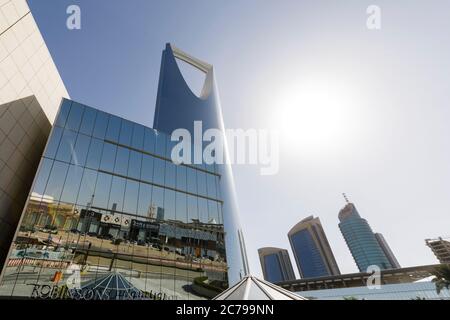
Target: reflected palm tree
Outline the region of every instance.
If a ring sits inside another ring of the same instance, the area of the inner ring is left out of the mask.
[[[437,293],[440,294],[441,290],[445,288],[445,289],[449,289],[450,287],[450,265],[444,264],[443,264],[439,266],[431,273],[436,277],[432,280],[435,284]]]

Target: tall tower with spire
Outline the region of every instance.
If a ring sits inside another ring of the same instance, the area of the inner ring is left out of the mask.
[[[345,193],[343,194],[346,204],[340,211],[338,217],[340,222],[339,227],[349,249],[360,272],[366,272],[368,267],[374,265],[378,266],[381,269],[390,269],[398,267],[392,263],[393,259],[388,257],[380,242],[365,219],[360,216],[354,204],[349,201]],[[384,241],[386,245],[388,244]]]

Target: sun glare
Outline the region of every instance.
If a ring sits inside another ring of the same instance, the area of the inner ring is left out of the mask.
[[[291,148],[305,150],[305,148],[323,149],[332,148],[339,146],[341,141],[348,137],[349,130],[352,125],[352,117],[351,113],[353,100],[347,89],[342,84],[338,85],[323,81],[310,81],[294,85],[280,95],[277,100],[275,109],[276,111],[276,117],[275,121],[277,130],[279,131],[282,144],[286,144]]]

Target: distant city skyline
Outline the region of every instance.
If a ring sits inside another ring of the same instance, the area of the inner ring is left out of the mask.
[[[449,109],[447,105],[449,99],[450,49],[447,32],[450,26],[447,16],[450,6],[447,1],[438,1],[432,6],[425,2],[395,1],[377,1],[382,10],[381,30],[368,30],[366,25],[368,1],[349,0],[344,3],[331,3],[323,1],[258,1],[211,3],[196,1],[152,2],[137,0],[131,5],[116,1],[76,1],[81,9],[81,30],[67,30],[66,26],[68,0],[53,2],[29,0],[30,7],[67,90],[73,99],[151,127],[156,100],[161,48],[168,41],[213,64],[219,85],[224,121],[230,128],[281,128],[280,173],[274,176],[260,176],[257,167],[236,165],[233,169],[245,240],[252,274],[261,275],[257,249],[264,246],[287,247],[287,239],[282,235],[301,219],[311,214],[321,218],[330,244],[342,273],[355,272],[356,267],[338,227],[337,213],[343,203],[341,193],[346,191],[375,231],[383,234],[402,266],[410,266],[437,263],[423,239],[448,236],[450,201],[446,192],[450,187]],[[184,68],[191,86],[196,89],[201,81]]]

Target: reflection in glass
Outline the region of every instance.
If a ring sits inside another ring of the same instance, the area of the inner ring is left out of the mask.
[[[154,173],[153,182],[160,185],[164,185],[164,181],[165,163],[166,161],[163,160],[158,158],[155,158],[154,161]]]
[[[186,178],[186,167],[181,165],[177,165],[179,166],[176,166],[176,188],[183,191],[187,191]]]
[[[114,176],[112,180],[112,184],[110,196],[109,201],[108,208],[113,211],[122,211],[123,205],[123,199],[124,197],[126,180],[125,179],[120,177]]]
[[[207,193],[206,176],[206,173],[201,171],[198,171],[197,169],[197,190],[199,195],[205,196],[209,195]]]
[[[92,138],[90,143],[89,150],[86,162],[86,167],[97,170],[99,167],[101,159],[101,157],[103,149],[103,143],[100,139]]]
[[[137,210],[138,199],[139,191],[139,183],[135,181],[130,180],[126,180],[126,189],[125,193],[123,211],[127,213],[134,214],[136,214]]]
[[[86,161],[87,156],[91,138],[83,134],[78,134],[77,140],[75,146],[73,153],[73,156],[71,162],[75,164],[80,166],[84,166]]]
[[[97,176],[97,172],[93,170],[87,169],[85,169],[84,172],[81,184],[77,201],[78,204],[83,205],[88,205],[92,200],[92,196],[94,195],[96,178]]]
[[[143,153],[142,163],[142,167],[141,178],[142,180],[150,182],[153,181],[153,166],[154,158],[148,155],[144,154]]]
[[[133,134],[131,146],[136,149],[141,150],[143,149],[144,143],[144,126],[137,124],[133,124]]]
[[[72,157],[73,152],[76,140],[76,136],[77,136],[76,132],[66,129],[65,129],[62,136],[61,141],[59,145],[58,151],[56,155],[56,159],[62,161],[66,162],[70,162]]]
[[[140,179],[141,173],[142,157],[142,153],[131,150],[130,154],[128,168],[128,176],[133,178],[136,179]]]
[[[109,174],[99,172],[98,176],[95,189],[94,198],[93,204],[95,207],[106,208],[108,207],[108,203],[111,186],[112,178],[113,177]]]
[[[109,115],[103,112],[99,111],[97,111],[97,115],[96,117],[95,124],[93,132],[93,136],[99,139],[104,139],[105,137],[106,132],[109,120]]]
[[[79,166],[74,165],[70,165],[64,185],[64,188],[61,197],[61,201],[71,203],[75,203],[77,198],[79,188],[83,174],[83,168]],[[63,184],[63,181],[60,181],[61,185]]]
[[[89,136],[91,136],[94,127],[96,115],[97,114],[96,110],[91,108],[85,107],[85,109],[82,120],[80,128],[80,132]]]
[[[118,142],[119,138],[120,131],[121,125],[121,119],[116,117],[110,117],[109,120],[105,138],[107,140],[115,142]]]
[[[152,207],[152,186],[148,184],[144,183],[140,183],[139,186],[138,210],[138,212],[137,212],[139,216],[148,217],[154,219],[156,219],[156,214],[152,212],[151,205]]]
[[[165,189],[164,192],[164,204],[165,220],[175,220],[176,218],[175,203],[175,191],[169,189]]]
[[[66,125],[65,127],[72,130],[77,131],[79,130],[80,125],[84,109],[82,105],[75,102],[74,103],[73,101],[72,106],[67,119]]]
[[[63,130],[62,128],[58,127],[53,127],[51,134],[47,143],[46,149],[45,152],[45,157],[50,158],[55,158],[56,153],[60,142]]]
[[[165,178],[164,182],[165,186],[173,188],[177,187],[176,186],[176,165],[169,161],[164,161],[166,162],[165,171]]]
[[[45,190],[45,196],[52,197],[54,201],[59,201],[66,176],[68,164],[59,161],[55,161],[51,170],[50,176]]]
[[[70,106],[71,108],[72,101],[68,100],[63,100],[57,117],[55,120],[55,126],[64,127],[68,116],[70,111]]]
[[[129,121],[125,120],[122,120],[119,143],[123,145],[130,146],[131,146],[131,141],[133,133],[133,123]]]
[[[144,151],[153,154],[155,153],[155,149],[156,139],[155,130],[154,130],[150,128],[145,128],[144,137]]]
[[[116,155],[117,147],[114,145],[109,143],[105,143],[103,149],[102,157],[101,158],[100,169],[105,171],[112,172],[113,172]]]
[[[126,176],[127,175],[127,171],[129,159],[130,152],[129,149],[120,146],[117,148],[117,152],[115,164],[114,173]]]
[[[49,176],[51,168],[53,164],[53,160],[49,160],[49,159],[44,158],[41,162],[40,168],[38,173],[35,179],[33,191],[34,192],[40,195],[44,195],[45,189]]]

